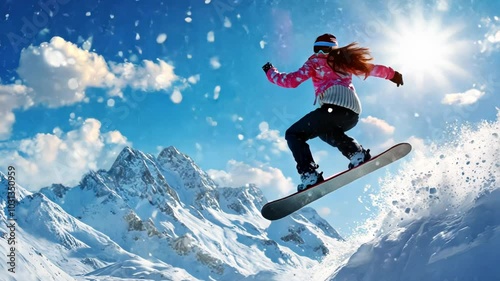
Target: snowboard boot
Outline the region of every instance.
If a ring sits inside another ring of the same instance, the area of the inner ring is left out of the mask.
[[[348,169],[351,169],[356,167],[362,164],[371,159],[370,150],[371,149],[366,150],[363,148],[362,147],[361,151],[358,151],[350,155],[349,160],[350,158],[350,162],[348,166]]]
[[[314,170],[310,172],[301,173],[301,179],[302,183],[298,185],[297,189],[297,193],[308,188],[309,187],[324,181],[323,174],[322,176],[323,172],[319,173],[315,170]]]

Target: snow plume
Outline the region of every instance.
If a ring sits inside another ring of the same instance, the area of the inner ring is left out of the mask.
[[[373,196],[374,205],[381,210],[380,216],[377,221],[381,230],[388,229],[420,217],[429,217],[438,215],[459,213],[469,209],[477,197],[500,187],[494,184],[500,177],[500,135],[500,113],[496,122],[483,122],[475,128],[470,125],[464,125],[460,128],[451,129],[452,140],[447,143],[429,145],[425,151],[416,151],[412,160],[404,165],[401,170],[396,174],[388,176],[381,181],[381,190],[379,194]]]
[[[500,190],[500,110],[496,121],[484,122],[474,125],[463,125],[449,129],[450,138],[447,142],[416,146],[411,155],[396,173],[386,175],[380,182],[380,190],[367,189],[368,202],[366,207],[374,211],[374,216],[364,222],[348,240],[351,246],[339,250],[337,255],[326,263],[336,267],[343,263],[327,280],[497,280],[500,273],[496,264],[497,249],[500,244],[499,218]],[[474,257],[481,257],[481,261],[473,261]],[[324,275],[316,278],[324,279]]]
[[[76,121],[77,126],[74,130],[63,133],[60,128],[55,128],[52,134],[38,134],[32,138],[14,142],[6,143],[0,146],[0,167],[15,166],[26,188],[33,190],[55,183],[61,183],[67,185],[75,185],[89,169],[94,170],[109,167],[122,148],[129,144],[126,138],[119,131],[101,132],[101,124],[98,120],[90,118],[85,120]]]

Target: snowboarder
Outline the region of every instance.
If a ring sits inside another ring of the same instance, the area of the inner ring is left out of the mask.
[[[297,71],[289,73],[280,73],[269,61],[262,67],[269,81],[279,86],[289,88],[295,88],[307,79],[312,78],[316,97],[314,103],[319,100],[319,107],[307,114],[286,130],[285,138],[297,164],[296,168],[302,181],[297,187],[297,191],[301,191],[324,180],[322,174],[317,171],[318,167],[313,158],[307,141],[316,137],[337,148],[346,157],[350,160],[348,168],[353,168],[371,159],[370,150],[364,148],[354,139],[344,133],[351,129],[357,124],[361,110],[361,104],[352,82],[352,75],[368,77],[373,76],[390,80],[398,86],[403,85],[403,79],[401,74],[389,67],[370,63],[372,59],[368,48],[362,48],[355,42],[342,47],[338,47],[337,38],[331,34],[324,34],[316,38],[313,49],[314,53]]]

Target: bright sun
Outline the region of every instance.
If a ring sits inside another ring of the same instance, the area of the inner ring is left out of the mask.
[[[454,38],[459,29],[457,26],[442,26],[438,18],[431,20],[425,19],[421,17],[398,19],[395,25],[395,29],[388,34],[389,40],[385,42],[387,55],[390,59],[392,65],[398,66],[403,75],[414,80],[416,86],[421,86],[427,84],[430,79],[440,85],[443,86],[449,83],[449,76],[451,73],[458,74],[464,74],[464,70],[457,64],[459,58],[465,51],[465,46],[464,42]]]

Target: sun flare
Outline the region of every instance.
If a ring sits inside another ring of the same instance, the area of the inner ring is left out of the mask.
[[[395,21],[395,29],[388,34],[389,39],[387,43],[387,54],[391,61],[392,65],[398,66],[405,76],[414,80],[414,84],[418,86],[427,85],[430,80],[442,86],[448,84],[450,74],[464,74],[465,72],[460,66],[458,62],[460,58],[466,50],[464,41],[456,38],[457,33],[461,29],[457,26],[443,26],[440,22],[439,18],[430,19],[426,19],[422,17],[406,18]]]

